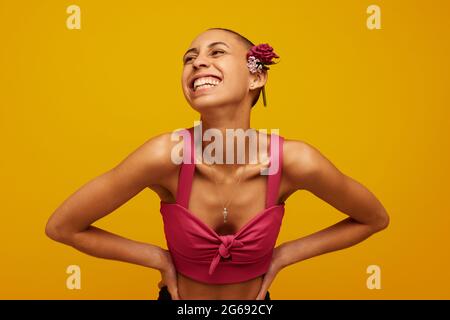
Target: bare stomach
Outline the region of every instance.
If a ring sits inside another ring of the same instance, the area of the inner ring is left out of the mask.
[[[178,291],[180,299],[185,300],[231,300],[235,299],[240,300],[255,300],[262,284],[262,276],[243,282],[228,284],[208,284],[194,280],[179,273],[177,273],[178,279]]]

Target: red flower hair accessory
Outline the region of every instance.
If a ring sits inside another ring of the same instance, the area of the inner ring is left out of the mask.
[[[271,65],[277,63],[272,60],[275,58],[280,58],[273,50],[273,49],[270,45],[266,43],[267,44],[262,44],[256,45],[250,48],[247,53],[247,65],[251,73],[260,73],[264,70],[269,70],[269,66],[268,68],[267,65]],[[267,106],[266,102],[265,87],[263,86],[262,90],[264,106]]]
[[[269,70],[267,66],[275,63],[272,59],[280,57],[274,52],[272,47],[268,44],[260,44],[250,48],[247,53],[248,64],[249,68],[252,73],[261,72],[262,69]]]

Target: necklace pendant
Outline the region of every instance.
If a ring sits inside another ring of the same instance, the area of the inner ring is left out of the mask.
[[[224,223],[228,222],[227,221],[228,211],[226,207],[223,208]]]

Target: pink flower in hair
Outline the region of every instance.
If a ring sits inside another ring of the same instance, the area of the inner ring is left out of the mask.
[[[247,65],[251,73],[261,72],[262,68],[263,70],[263,65],[260,60],[253,56],[249,56],[248,59]]]
[[[253,56],[260,60],[262,63],[268,65],[276,63],[271,60],[274,58],[279,58],[279,56],[274,52],[272,47],[268,44],[260,44],[250,48],[247,54],[247,57],[252,56]]]
[[[272,59],[280,57],[274,52],[272,47],[268,44],[260,44],[255,46],[251,47],[247,53],[247,58],[248,62],[247,64],[249,68],[252,73],[259,72],[263,69],[267,70],[269,69],[266,65],[276,64]]]
[[[271,65],[277,63],[272,60],[275,58],[279,58],[279,56],[275,53],[270,45],[266,43],[267,44],[260,44],[252,47],[248,50],[247,55],[247,65],[251,73],[259,73],[263,70],[269,70],[269,66],[268,68],[267,65]],[[265,90],[265,86],[262,87],[262,93],[264,106],[268,105],[267,104]]]

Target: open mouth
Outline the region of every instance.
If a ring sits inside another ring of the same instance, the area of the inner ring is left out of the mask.
[[[218,77],[214,76],[206,76],[204,77],[197,78],[193,80],[190,87],[193,92],[201,91],[213,88],[219,85],[222,81],[223,80]]]

